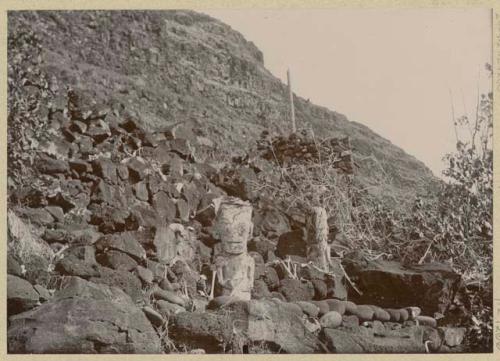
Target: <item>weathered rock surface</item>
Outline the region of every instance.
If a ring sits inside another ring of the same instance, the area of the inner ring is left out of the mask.
[[[39,301],[40,297],[38,293],[29,282],[19,277],[12,275],[7,275],[7,309],[9,315],[19,313],[30,309],[36,306]]]
[[[405,306],[414,304],[420,307],[425,314],[432,314],[436,312],[444,313],[451,303],[460,285],[461,279],[450,267],[443,264],[425,264],[420,266],[404,267],[397,262],[385,261],[362,262],[358,261],[346,261],[346,270],[363,294],[362,296],[352,291],[351,298],[357,303],[373,303],[381,307]]]
[[[425,353],[424,338],[424,328],[418,327],[414,327],[387,332],[383,337],[376,336],[372,330],[365,327],[354,326],[347,328],[340,328],[336,329],[328,328],[323,329],[322,334],[322,338],[330,352],[355,354],[362,353]]]
[[[273,349],[288,353],[312,353],[319,350],[320,346],[316,337],[307,330],[296,313],[279,301],[267,300],[252,300],[247,302],[241,301],[234,302],[214,313],[210,312],[202,313],[180,313],[175,316],[172,337],[181,342],[188,342],[209,352],[220,352],[222,345],[230,345],[234,352],[241,352],[244,345],[248,347],[258,343],[264,343]]]
[[[69,280],[64,288],[55,295],[53,300],[45,303],[33,310],[10,317],[10,325],[7,336],[9,353],[159,353],[161,349],[158,337],[144,314],[122,290],[104,285],[99,285],[74,277]]]

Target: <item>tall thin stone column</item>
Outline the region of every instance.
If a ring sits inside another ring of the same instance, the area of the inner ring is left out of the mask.
[[[306,220],[306,233],[305,235],[307,260],[313,263],[317,267],[325,271],[329,270],[331,262],[330,249],[328,242],[328,238],[329,230],[327,220],[327,211],[322,207],[312,207],[310,210]]]

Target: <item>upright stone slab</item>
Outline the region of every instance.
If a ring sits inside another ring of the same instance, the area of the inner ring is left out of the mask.
[[[308,215],[306,221],[306,232],[305,236],[306,244],[306,255],[308,260],[321,269],[327,271],[331,263],[330,255],[330,251],[328,243],[328,236],[329,230],[327,222],[327,213],[325,209],[321,207],[312,207]]]
[[[216,296],[231,296],[236,299],[245,300],[250,300],[254,280],[255,264],[254,259],[248,255],[247,248],[247,243],[251,236],[253,231],[252,216],[252,207],[249,202],[243,201],[235,197],[226,197],[221,201],[215,222],[213,233],[215,237],[220,240],[220,246],[217,248],[215,261],[217,278],[219,288],[216,292]]]

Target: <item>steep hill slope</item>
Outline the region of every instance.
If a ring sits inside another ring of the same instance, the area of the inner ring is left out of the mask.
[[[43,70],[48,74],[53,86],[70,87],[118,112],[124,109],[144,122],[146,127],[152,130],[158,130],[181,122],[198,135],[212,139],[219,148],[219,153],[234,154],[253,145],[259,134],[266,129],[276,133],[289,130],[286,86],[265,68],[263,55],[254,45],[228,26],[208,16],[190,11],[97,12],[18,12],[9,14],[9,27],[18,26],[32,29],[42,39],[41,58]],[[361,124],[350,121],[343,115],[312,104],[299,97],[295,97],[298,127],[310,128],[322,136],[348,135],[351,139],[355,157],[360,166],[358,178],[366,185],[381,185],[376,191],[392,195],[406,195],[422,192],[437,180],[425,165]]]

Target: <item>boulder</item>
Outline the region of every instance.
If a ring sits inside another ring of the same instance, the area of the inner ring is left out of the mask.
[[[437,327],[437,321],[435,318],[428,316],[420,315],[415,317],[415,321],[417,321],[419,325],[429,326],[434,328]]]
[[[137,276],[139,277],[144,284],[152,284],[154,280],[154,275],[152,271],[142,266],[138,265],[136,269]]]
[[[345,303],[345,310],[347,314],[353,314],[357,308],[357,305],[351,301],[344,301]]]
[[[71,276],[60,291],[56,292],[53,299],[30,311],[10,317],[10,326],[7,333],[8,353],[33,353],[37,354],[64,353],[70,354],[123,353],[161,353],[162,349],[157,334],[144,314],[123,291],[117,288],[105,285],[99,285]]]
[[[35,163],[36,167],[41,173],[51,175],[61,174],[65,173],[69,171],[69,167],[68,162],[61,159],[55,159],[45,154],[41,154],[39,158]]]
[[[322,327],[327,328],[335,328],[339,327],[342,323],[342,315],[339,313],[335,311],[329,311],[320,318],[320,323]]]
[[[131,215],[136,219],[138,223],[139,229],[151,230],[155,228],[158,224],[162,224],[163,220],[160,219],[158,214],[148,203],[139,201],[131,207]],[[152,242],[154,235],[153,233],[149,241],[143,243],[143,239],[139,239],[140,244],[148,243]]]
[[[384,310],[389,314],[391,323],[392,322],[399,322],[401,317],[401,312],[400,314],[399,310],[393,309],[392,309],[389,308]]]
[[[22,278],[23,277],[23,273],[25,272],[19,262],[10,254],[8,254],[7,257],[7,274],[14,275]]]
[[[276,290],[279,286],[279,278],[274,268],[270,266],[265,266],[264,268],[264,272],[261,277],[261,278],[266,284],[269,290]]]
[[[161,289],[157,289],[153,291],[153,296],[157,299],[164,300],[174,304],[176,304],[180,306],[185,308],[186,306],[186,300],[180,296],[175,293],[174,292]]]
[[[376,320],[384,322],[390,321],[391,317],[389,313],[385,310],[377,306],[373,306],[372,308],[374,311],[374,320]]]
[[[158,327],[164,324],[166,322],[165,321],[160,313],[156,311],[152,308],[148,306],[144,306],[142,309],[144,313],[149,320],[152,324]]]
[[[152,200],[152,204],[154,209],[158,214],[159,217],[165,222],[170,222],[175,219],[176,213],[176,206],[169,195],[163,191],[159,191],[153,195]]]
[[[321,338],[326,345],[329,352],[336,353],[361,354],[362,353],[425,353],[424,338],[424,328],[412,327],[388,332],[382,337],[376,336],[374,330],[369,328],[357,326],[333,329],[331,328],[323,328]]]
[[[94,174],[102,179],[109,184],[117,184],[118,180],[117,166],[111,161],[107,159],[97,159],[92,162],[92,169]],[[128,179],[128,173],[124,178],[124,179]],[[122,167],[126,170],[128,168]]]
[[[46,242],[36,236],[32,225],[27,224],[12,211],[10,209],[7,213],[8,235],[8,251],[17,261],[25,266],[26,273],[22,276],[34,284],[47,282],[49,277],[48,270],[49,265],[54,256],[54,252]]]
[[[148,172],[148,168],[144,160],[140,157],[131,157],[126,164],[128,169],[129,178],[132,183],[136,183],[145,178]]]
[[[241,167],[236,169],[225,169],[219,173],[217,179],[215,179],[215,184],[224,190],[228,195],[237,197],[243,200],[252,200],[257,196],[257,192],[255,190],[255,185],[258,181],[257,176],[252,168],[246,167]]]
[[[319,314],[317,315],[321,316],[329,312],[330,310],[328,303],[325,301],[311,301],[309,302],[315,305],[319,308]]]
[[[311,282],[307,281],[302,281],[295,279],[286,278],[280,281],[280,285],[278,289],[280,293],[284,296],[286,300],[290,302],[297,301],[308,301],[313,299],[314,293],[314,288]]]
[[[178,199],[176,203],[176,217],[185,222],[188,222],[190,218],[190,210],[188,206],[188,203],[183,199]]]
[[[96,250],[102,252],[107,249],[115,250],[120,251],[129,255],[137,260],[142,260],[146,258],[146,251],[139,242],[135,238],[133,233],[125,232],[120,233],[110,234],[101,237],[95,244]]]
[[[256,299],[269,298],[271,295],[268,288],[266,284],[263,280],[258,279],[254,281],[254,283],[253,287],[251,291],[251,297],[252,299]]]
[[[461,345],[465,337],[466,332],[466,328],[460,327],[442,327],[438,328],[440,329],[443,335],[443,340],[446,346],[453,347],[455,347]]]
[[[461,284],[461,276],[452,270],[450,266],[440,263],[433,263],[410,266],[403,266],[398,262],[379,260],[370,262],[350,259],[344,259],[345,268],[350,277],[362,292],[362,296],[353,291],[350,296],[357,303],[374,303],[382,307],[404,307],[408,305],[415,305],[420,307],[425,314],[432,314],[436,312],[444,313],[451,304],[454,297]]]
[[[58,206],[48,206],[44,209],[57,221],[60,222],[64,222],[64,212],[62,208]]]
[[[41,226],[48,226],[54,222],[54,218],[46,209],[40,208],[24,208],[19,210],[20,215],[28,219],[30,223]]]
[[[326,299],[328,300],[324,300],[328,303],[330,311],[335,311],[341,315],[343,315],[346,311],[346,305],[344,301],[342,301],[334,299]]]
[[[258,237],[253,237],[248,243],[248,251],[254,251],[260,254],[263,258],[265,262],[273,261],[275,257],[274,253],[276,249],[276,244],[266,238]]]
[[[41,303],[49,300],[53,297],[52,296],[49,290],[43,286],[37,284],[33,286],[39,295]]]
[[[375,313],[372,306],[368,305],[358,305],[352,314],[358,317],[361,322],[374,320],[373,319]]]
[[[277,245],[276,250],[276,254],[281,258],[285,259],[288,255],[292,256],[293,255],[302,257],[306,257],[306,244],[304,238],[303,229],[298,229],[284,233],[279,236]]]
[[[196,312],[192,313],[186,312],[174,313],[172,325],[169,329],[169,337],[177,343],[190,345],[193,348],[202,348],[208,353],[222,353],[226,351],[225,347],[231,347],[231,340],[233,336],[233,326],[231,317],[221,314],[209,312]]]
[[[141,181],[133,185],[134,193],[137,199],[142,200],[140,201],[148,202],[149,198],[149,194],[146,182],[145,181]]]
[[[68,275],[84,277],[91,277],[99,275],[98,266],[95,256],[95,250],[93,246],[79,246],[75,247],[68,248],[63,254],[64,256],[56,265],[56,271],[63,275]]]
[[[193,150],[189,141],[190,140],[184,139],[174,139],[170,141],[170,146],[171,150],[179,155],[184,159],[188,159],[192,157]]]
[[[130,271],[136,268],[138,264],[132,257],[125,253],[117,250],[110,249],[105,252],[98,255],[96,260],[102,265],[117,270]]]
[[[183,312],[187,311],[186,310],[185,308],[177,304],[169,302],[165,300],[157,300],[156,303],[158,311],[163,315],[168,316],[166,317],[171,317],[176,314]]]
[[[254,230],[254,234],[259,235],[263,235],[270,238],[280,237],[279,236],[290,231],[290,226],[288,221],[286,217],[283,213],[276,209],[267,209],[263,210],[256,210],[253,216]]]
[[[132,273],[126,272],[119,270],[115,270],[105,267],[98,267],[99,273],[99,277],[94,277],[90,278],[91,282],[117,287],[124,291],[128,295],[130,296],[133,301],[138,301],[142,299],[141,283],[139,279]]]
[[[303,313],[310,317],[318,317],[320,310],[318,306],[312,303],[305,301],[296,301],[295,304],[296,304],[300,307],[301,307]]]
[[[175,316],[170,336],[178,342],[183,342],[204,349],[209,353],[224,352],[224,344],[228,352],[243,353],[243,348],[249,348],[257,344],[269,346],[272,350],[290,353],[312,353],[319,349],[318,339],[304,326],[300,317],[285,303],[273,300],[252,300],[248,301],[237,301],[214,312],[196,313],[180,313]]]
[[[12,275],[7,275],[7,310],[9,315],[11,315],[26,311],[36,306],[39,302],[39,294],[31,284],[27,281],[19,277]]]

